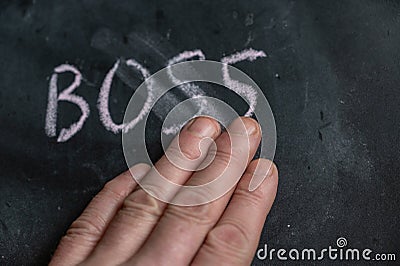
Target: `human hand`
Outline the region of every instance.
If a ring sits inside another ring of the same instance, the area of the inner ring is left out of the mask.
[[[219,124],[211,118],[198,117],[183,128],[177,141],[173,141],[167,151],[168,157],[164,156],[154,165],[158,172],[176,184],[192,186],[208,183],[225,171],[232,175],[238,175],[227,165],[230,160],[240,162],[246,160],[247,168],[237,185],[219,198],[207,204],[185,207],[168,204],[153,197],[138,186],[134,179],[145,180],[155,169],[145,164],[139,164],[108,182],[105,186],[93,199],[78,219],[73,223],[61,241],[49,265],[115,265],[119,264],[140,265],[248,265],[252,261],[266,217],[274,201],[278,183],[278,172],[276,166],[266,159],[251,160],[255,154],[261,138],[260,128],[256,121],[250,118],[238,118],[228,128],[239,138],[243,138],[243,143],[249,144],[249,148],[245,149],[240,147],[232,148],[228,132],[221,133]],[[186,158],[194,159],[203,156],[199,148],[200,143],[205,137],[215,140],[216,150],[209,149],[209,153],[216,157],[205,169],[194,172],[179,168],[168,159],[176,159],[184,162]],[[266,177],[262,184],[251,193],[248,189],[250,181],[254,175]],[[239,126],[243,122],[246,128]]]

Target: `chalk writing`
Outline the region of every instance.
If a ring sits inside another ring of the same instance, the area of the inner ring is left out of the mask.
[[[62,64],[54,69],[54,73],[50,80],[48,102],[46,118],[46,124],[45,128],[46,134],[50,137],[56,136],[57,109],[59,101],[67,101],[76,104],[81,110],[82,114],[78,121],[74,123],[68,128],[62,128],[56,142],[65,142],[77,133],[82,127],[88,117],[90,113],[89,104],[80,96],[71,93],[80,85],[82,77],[81,73],[73,66],[66,64]],[[75,74],[74,80],[72,84],[64,90],[57,96],[57,92],[58,90],[57,85],[58,75],[65,72],[71,72]]]
[[[224,65],[222,71],[223,75],[223,79],[226,86],[235,92],[239,95],[245,98],[249,101],[249,108],[245,115],[246,116],[251,116],[257,103],[257,94],[255,90],[249,85],[231,79],[229,75],[227,65],[236,63],[242,61],[246,60],[253,61],[260,57],[266,57],[266,54],[262,51],[257,51],[251,48],[234,54],[229,56],[223,57],[221,61]]]
[[[122,130],[127,131],[132,128],[150,111],[150,107],[152,102],[152,89],[153,87],[150,83],[148,86],[148,93],[146,101],[143,106],[143,107],[138,116],[128,123],[117,124],[113,122],[109,110],[109,97],[112,81],[116,71],[120,63],[119,59],[107,74],[102,85],[100,89],[98,100],[98,108],[101,122],[107,130],[117,133]],[[127,65],[132,67],[139,71],[142,75],[145,80],[151,75],[148,70],[132,58],[126,61]]]
[[[57,142],[65,142],[79,132],[88,118],[90,113],[89,105],[82,96],[77,95],[73,93],[76,88],[80,86],[82,79],[82,73],[75,67],[68,64],[63,64],[56,67],[50,79],[45,127],[46,134],[50,137],[56,137],[58,101],[66,101],[72,103],[78,106],[82,113],[78,121],[73,123],[69,128],[62,128],[57,138]],[[139,114],[128,123],[124,123],[118,124],[113,121],[109,109],[109,96],[113,79],[117,70],[121,63],[119,59],[108,72],[100,88],[97,104],[100,120],[106,130],[110,131],[116,134],[122,131],[127,132],[134,127],[149,113],[154,100],[153,95],[154,84],[147,84],[147,97]],[[232,79],[229,74],[227,65],[236,63],[247,60],[253,61],[261,57],[266,57],[265,52],[255,50],[250,48],[222,58],[221,62],[225,64],[222,68],[222,72],[224,84],[230,89],[248,101],[249,108],[244,116],[251,116],[257,103],[257,93],[251,86]],[[200,50],[195,50],[191,51],[185,51],[167,61],[167,67],[176,63],[195,58],[201,60],[205,60],[205,54]],[[205,95],[205,92],[198,86],[190,83],[178,86],[184,94],[189,98],[193,98]],[[59,75],[66,72],[70,72],[74,74],[74,81],[65,89],[58,94],[58,87],[57,83]],[[132,68],[140,73],[145,81],[151,75],[148,69],[132,58],[125,62],[127,66]],[[163,129],[163,134],[172,134],[179,131],[181,125],[173,125],[172,127]],[[169,71],[169,77],[173,83],[178,84],[181,82]],[[213,108],[204,102],[198,108]]]

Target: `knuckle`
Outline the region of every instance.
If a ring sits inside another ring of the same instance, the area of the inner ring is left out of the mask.
[[[99,194],[103,194],[108,197],[109,197],[114,200],[118,201],[125,198],[132,190],[135,186],[136,182],[134,178],[131,173],[131,170],[128,170],[116,177],[108,181],[103,187]],[[137,166],[132,167],[133,168]]]
[[[94,242],[98,240],[102,234],[103,230],[106,226],[106,222],[96,215],[88,215],[84,214],[72,223],[66,234],[65,238],[79,239],[83,239],[92,242]]]
[[[209,214],[208,216],[209,210],[209,208],[207,204],[206,204],[194,207],[188,206],[171,206],[169,210],[165,215],[168,216],[173,216],[178,219],[182,222],[185,222],[190,224],[205,225],[207,226],[212,224],[212,220],[210,216]],[[205,215],[200,215],[200,213],[205,213]]]
[[[142,191],[144,191],[139,193],[147,192],[145,193],[150,197],[154,199],[162,199],[167,200],[171,198],[175,193],[178,188],[177,186],[172,185],[170,184],[172,183],[163,181],[163,179],[168,179],[163,174],[159,173],[150,177],[141,184]],[[156,201],[157,204],[160,201]]]
[[[108,182],[104,187],[100,193],[96,195],[94,199],[96,199],[97,200],[106,198],[108,202],[110,200],[111,200],[115,202],[119,202],[120,200],[126,196],[124,192],[121,191],[121,192],[115,190]]]
[[[260,203],[264,202],[267,196],[265,191],[262,189],[257,189],[253,191],[250,192],[247,187],[243,186],[238,186],[235,191],[234,194],[234,198],[239,201],[244,202],[246,202],[246,204],[250,204],[255,206],[259,206],[261,204]]]
[[[250,243],[249,238],[247,234],[243,223],[236,221],[225,221],[221,224],[218,225],[213,229],[208,234],[206,242],[208,242],[211,246],[215,247],[219,247],[219,249],[227,250],[227,249],[236,251],[234,253],[243,251]]]
[[[216,156],[214,161],[224,167],[226,167],[229,165],[237,164],[241,162],[243,159],[238,156],[237,154],[233,153],[231,153],[231,150],[221,149],[220,149],[216,152]]]
[[[213,202],[194,206],[185,206],[169,205],[167,210],[165,214],[167,216],[172,216],[176,218],[185,223],[201,225],[208,226],[213,226],[214,222]],[[179,193],[178,197],[181,199],[184,197],[190,197],[190,202],[198,203],[203,202],[208,202],[209,198],[206,193],[197,190],[191,191],[185,191],[185,193]],[[185,199],[183,202],[187,202]]]
[[[220,149],[219,148],[216,152],[216,160],[217,160],[221,163],[225,165],[228,165],[231,160],[232,155],[230,150]]]
[[[120,215],[131,217],[135,219],[138,218],[143,219],[154,220],[159,218],[162,213],[162,209],[160,205],[159,201],[142,189],[138,189],[129,196],[125,200],[120,211]]]
[[[220,138],[217,141],[217,148],[215,152],[215,160],[219,160],[221,164],[227,165],[231,163],[235,163],[240,161],[243,160],[238,152],[240,150],[236,146],[234,150],[232,146],[231,137],[227,134],[222,134]]]

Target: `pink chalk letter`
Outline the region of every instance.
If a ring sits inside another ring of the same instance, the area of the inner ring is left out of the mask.
[[[73,66],[66,64],[62,64],[54,69],[54,72],[50,79],[48,101],[47,112],[46,116],[45,129],[46,134],[50,137],[56,137],[57,110],[59,101],[65,101],[73,103],[77,105],[81,110],[82,114],[77,122],[73,123],[69,128],[62,128],[56,142],[64,142],[68,140],[76,134],[82,127],[89,115],[90,111],[88,103],[80,96],[71,93],[80,85],[82,78],[81,73]],[[73,83],[58,95],[57,96],[58,90],[57,85],[58,75],[65,72],[72,72],[75,76]]]
[[[223,79],[226,86],[234,92],[248,100],[249,108],[245,115],[246,116],[251,116],[257,103],[257,93],[254,88],[249,85],[231,79],[229,73],[227,64],[234,64],[238,62],[246,60],[253,61],[260,57],[266,57],[266,54],[262,51],[258,51],[251,48],[222,58],[221,61],[224,65],[222,68]]]
[[[149,71],[135,60],[130,59],[125,62],[128,66],[132,67],[141,73],[147,84],[148,91],[147,98],[141,110],[137,116],[128,123],[116,124],[112,119],[109,110],[109,96],[113,78],[118,68],[120,61],[118,60],[107,74],[104,80],[101,88],[99,93],[98,102],[98,108],[101,121],[105,128],[110,131],[116,134],[121,131],[126,133],[145,117],[146,114],[151,111],[151,107],[153,99],[152,84],[146,80],[150,75]]]

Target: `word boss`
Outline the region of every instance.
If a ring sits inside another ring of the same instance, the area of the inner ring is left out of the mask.
[[[90,108],[88,102],[80,95],[74,94],[74,90],[80,86],[82,79],[82,74],[75,66],[68,64],[62,64],[55,67],[49,82],[49,87],[47,108],[45,124],[45,131],[47,136],[57,138],[57,142],[63,142],[67,141],[77,134],[83,127],[90,114]],[[115,134],[121,132],[128,125],[124,123],[118,124],[113,121],[109,111],[109,96],[113,79],[120,63],[119,59],[107,73],[99,90],[99,94],[97,104],[100,120],[104,127]],[[228,67],[221,69],[225,86],[246,99],[249,104],[249,110],[246,115],[250,115],[256,104],[257,95],[254,89],[247,85],[236,82],[229,78]],[[76,105],[81,110],[81,115],[77,121],[73,123],[67,128],[62,128],[57,136],[57,121],[58,103],[61,101],[65,101]],[[266,57],[265,51],[250,49],[246,49],[239,52],[223,57],[220,61],[225,65],[230,64],[234,64],[241,61],[253,61],[261,57]],[[196,58],[199,60],[205,60],[205,54],[200,50],[194,50],[192,51],[185,51],[167,61],[167,66],[169,66],[187,60]],[[150,75],[148,69],[134,59],[129,59],[125,63],[135,70],[146,80]],[[59,91],[57,83],[59,75],[70,72],[74,75],[73,82],[65,89]],[[190,86],[183,89],[191,90]],[[188,95],[196,96],[193,92]],[[153,89],[150,85],[147,90]],[[148,112],[152,110],[145,110]]]

